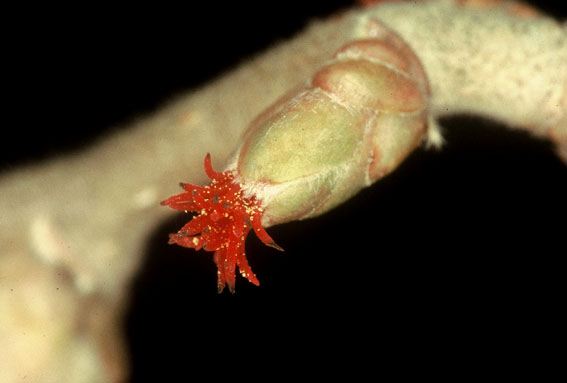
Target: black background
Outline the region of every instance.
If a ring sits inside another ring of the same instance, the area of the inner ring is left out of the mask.
[[[388,363],[407,370],[406,358],[438,352],[443,363],[462,364],[459,351],[476,349],[479,358],[497,364],[501,354],[522,353],[528,343],[552,338],[564,299],[561,261],[565,256],[567,205],[567,168],[553,155],[550,145],[480,118],[460,116],[442,121],[448,145],[440,152],[417,150],[396,172],[323,217],[269,228],[270,235],[286,250],[282,254],[249,237],[247,244],[248,260],[262,283],[258,288],[237,275],[236,294],[216,294],[216,271],[210,254],[167,245],[167,235],[185,223],[183,215],[164,223],[148,239],[144,265],[132,286],[132,295],[124,325],[132,358],[134,382],[188,380],[196,375],[270,378],[306,366],[310,371],[346,373],[350,378]],[[283,3],[241,4],[236,2],[201,4],[198,8],[137,4],[129,8],[106,5],[33,7],[5,12],[4,35],[4,114],[1,171],[83,148],[137,117],[150,113],[179,92],[206,82],[273,43],[292,36],[311,18],[328,16],[351,3],[339,0],[322,2],[288,1]],[[560,19],[567,18],[566,10],[548,0],[538,5]],[[258,373],[259,361],[272,372]],[[432,368],[411,363],[414,370]],[[345,363],[352,356],[357,364]]]

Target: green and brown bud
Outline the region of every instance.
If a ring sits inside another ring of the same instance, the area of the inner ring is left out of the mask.
[[[264,211],[263,222],[264,226],[315,216],[325,212],[349,198],[362,189],[395,169],[424,138],[427,132],[429,87],[418,60],[400,38],[389,34],[385,39],[369,39],[352,42],[341,49],[332,60],[315,74],[309,86],[282,100],[253,122],[228,169],[235,171],[245,193],[256,196],[262,203]]]

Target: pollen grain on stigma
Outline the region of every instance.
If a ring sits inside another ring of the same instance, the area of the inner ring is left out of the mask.
[[[279,250],[284,250],[276,244],[261,225],[262,211],[259,200],[255,196],[245,197],[240,184],[234,182],[235,176],[235,171],[218,172],[213,169],[210,154],[207,154],[204,160],[204,169],[211,182],[208,186],[201,187],[185,183],[179,183],[186,192],[170,197],[160,204],[181,211],[198,213],[195,217],[176,233],[170,234],[169,243],[199,250],[214,251],[214,260],[218,269],[217,287],[220,294],[226,285],[233,294],[234,290],[236,265],[239,268],[241,275],[255,285],[259,285],[259,281],[248,264],[245,253],[245,240],[248,234],[252,229],[263,243]]]

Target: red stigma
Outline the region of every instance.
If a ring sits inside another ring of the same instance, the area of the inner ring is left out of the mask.
[[[267,245],[283,251],[267,233],[261,224],[262,212],[259,201],[255,196],[249,197],[244,197],[241,185],[234,182],[235,175],[234,171],[218,172],[212,168],[210,153],[204,158],[204,169],[211,181],[210,185],[203,187],[183,183],[179,184],[186,192],[171,197],[161,202],[162,206],[168,206],[176,210],[199,213],[176,233],[170,235],[169,243],[199,250],[214,251],[214,260],[218,269],[218,276],[217,285],[219,294],[227,284],[229,289],[234,294],[236,265],[242,275],[255,285],[259,285],[259,281],[248,264],[245,254],[245,239],[252,228],[260,240]]]

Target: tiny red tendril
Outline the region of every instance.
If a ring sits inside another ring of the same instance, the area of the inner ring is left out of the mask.
[[[210,185],[203,187],[183,183],[179,184],[186,192],[171,197],[161,202],[161,205],[180,211],[198,213],[195,217],[176,233],[170,234],[169,243],[199,250],[214,251],[214,260],[218,269],[217,273],[218,277],[217,284],[219,294],[227,284],[230,292],[234,293],[236,265],[242,275],[255,285],[259,285],[259,281],[248,264],[245,253],[245,239],[252,228],[262,243],[283,251],[268,234],[261,224],[262,210],[259,200],[255,197],[244,197],[241,184],[234,182],[235,175],[234,171],[218,172],[213,169],[210,154],[207,154],[204,160],[204,169],[211,181]]]

